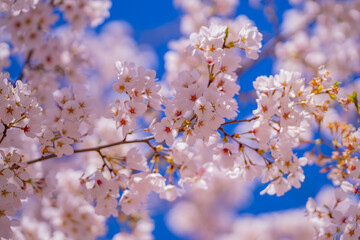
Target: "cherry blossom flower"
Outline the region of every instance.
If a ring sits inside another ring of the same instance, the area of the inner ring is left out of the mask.
[[[170,146],[174,141],[174,139],[177,135],[177,131],[175,128],[174,130],[170,120],[166,118],[163,118],[160,123],[155,123],[152,127],[151,131],[155,134],[155,138],[157,142],[161,142],[165,140],[166,144]]]

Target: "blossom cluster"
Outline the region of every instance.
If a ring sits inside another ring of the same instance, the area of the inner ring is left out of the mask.
[[[91,124],[89,110],[89,103],[84,94],[80,94],[74,95],[68,87],[54,92],[54,97],[57,104],[50,108],[50,107],[44,112],[47,120],[38,141],[41,143],[41,150],[42,154],[48,153],[52,153],[59,157],[73,154],[73,149],[71,145],[76,142],[90,130]]]
[[[334,185],[342,186],[346,192],[358,194],[358,187],[360,184],[360,178],[359,180],[360,172],[359,159],[360,147],[360,131],[358,128],[357,130],[350,124],[341,123],[337,121],[333,122],[329,122],[327,126],[333,138],[332,143],[335,148],[329,157],[323,156],[323,158],[318,160],[320,165],[324,165],[324,170],[329,171],[328,176],[333,181]]]
[[[181,31],[186,34],[190,34],[199,30],[202,26],[206,26],[210,18],[216,16],[227,16],[232,14],[237,5],[239,5],[239,0],[211,0],[206,2],[199,0],[192,1],[190,0],[174,0],[174,4],[182,9],[186,14],[182,17],[181,22]]]
[[[32,8],[36,7],[35,6],[38,2],[38,0],[20,0],[15,2],[11,0],[5,0],[1,2],[0,7],[0,11],[5,12],[9,12],[14,15],[18,15],[19,13],[23,11],[25,12]]]
[[[58,5],[64,13],[64,18],[71,23],[74,29],[80,29],[85,27],[89,25],[94,27],[102,23],[104,19],[109,16],[109,9],[111,6],[111,2],[108,0],[94,0],[88,1],[82,0],[76,1],[70,0],[66,0],[62,1],[58,0],[54,1],[54,5]]]
[[[26,183],[29,179],[29,175],[26,171],[27,164],[23,162],[22,156],[15,151],[7,153],[0,151],[1,156],[0,163],[0,224],[0,238],[4,238],[7,239],[11,237],[11,233],[10,226],[17,224],[12,218],[16,217],[16,212],[21,209],[23,205],[22,201],[26,199],[28,194],[26,190]]]
[[[0,112],[0,142],[6,146],[10,147],[12,142],[7,142],[6,134],[10,132],[17,132],[21,131],[26,134],[26,136],[33,138],[39,134],[41,130],[40,123],[42,110],[33,94],[32,93],[29,84],[24,84],[20,81],[17,81],[15,88],[8,80],[9,75],[5,73],[0,73],[0,101],[1,105]]]
[[[23,50],[30,51],[31,49],[38,50],[41,48],[41,44],[38,42],[43,42],[45,38],[46,33],[50,31],[50,28],[54,23],[57,19],[56,15],[52,14],[52,10],[50,4],[41,1],[36,4],[36,9],[35,7],[16,15],[8,15],[6,19],[2,21],[6,29],[10,34],[10,39],[13,45],[16,50]]]
[[[267,77],[264,76],[258,77],[254,83],[254,87],[258,96],[257,102],[258,108],[252,113],[259,118],[254,123],[253,130],[261,151],[270,152],[270,159],[265,159],[267,163],[267,170],[262,181],[270,183],[263,193],[282,195],[293,187],[300,188],[300,182],[304,182],[304,176],[302,166],[306,165],[307,160],[303,157],[299,158],[293,153],[293,149],[306,140],[304,134],[311,125],[314,120],[321,121],[329,103],[329,98],[328,94],[332,96],[337,93],[336,86],[326,69],[321,68],[318,73],[318,77],[313,79],[307,88],[305,85],[305,79],[300,77],[300,73],[289,72],[282,70],[279,75]],[[319,96],[322,92],[326,96]]]
[[[80,181],[77,180],[81,177],[81,172],[68,169],[64,169],[57,173],[50,171],[45,178],[46,183],[41,191],[40,198],[30,198],[27,203],[30,208],[25,208],[19,223],[16,227],[12,227],[14,239],[80,239],[84,237],[88,239],[95,239],[104,233],[105,229],[104,224],[105,218],[96,214],[93,207],[84,197],[80,190]]]
[[[285,36],[289,36],[286,41],[277,43],[275,49],[277,70],[282,68],[290,70],[313,74],[318,66],[325,64],[335,79],[344,81],[359,73],[360,69],[359,61],[360,57],[359,52],[359,27],[358,23],[359,19],[360,7],[358,1],[330,1],[296,1],[303,3],[297,4],[295,8],[290,10],[285,14],[282,29]]]
[[[257,28],[250,25],[246,25],[239,31],[237,36],[229,35],[230,31],[228,27],[222,25],[212,24],[209,28],[205,27],[201,28],[199,33],[193,33],[190,37],[190,45],[187,49],[187,54],[191,56],[197,67],[191,71],[183,71],[179,73],[177,82],[174,82],[174,97],[164,102],[166,116],[159,122],[154,124],[151,131],[155,136],[156,141],[160,142],[165,140],[167,145],[171,145],[178,134],[183,131],[183,141],[192,144],[199,138],[207,141],[212,134],[225,122],[224,118],[231,119],[237,117],[237,103],[234,97],[239,92],[240,87],[236,82],[235,70],[239,68],[241,59],[238,53],[237,48],[243,49],[248,57],[256,60],[261,44],[262,35],[257,30]]]
[[[241,48],[248,58],[252,59],[256,59],[262,45],[262,34],[257,29],[253,22],[249,20],[246,16],[240,15],[235,19],[227,20],[215,18],[210,18],[205,26],[210,26],[214,25],[227,26],[227,28],[220,30],[226,32],[226,39],[222,36],[227,45],[223,51],[224,58],[226,59],[223,64],[226,65],[231,64],[230,68],[226,71],[229,73],[236,70],[245,60],[243,57],[239,57],[244,54],[242,54],[234,50],[236,48]],[[172,51],[167,52],[165,56],[166,77],[166,81],[170,84],[172,88],[176,87],[175,81],[176,83],[179,77],[179,73],[185,71],[192,72],[195,65],[198,72],[202,75],[208,74],[207,64],[203,62],[203,59],[199,58],[200,54],[190,54],[195,51],[189,49],[188,45],[196,46],[197,42],[195,36],[200,34],[200,33],[192,35],[194,36],[189,39],[183,38],[179,40],[170,42],[169,47]],[[207,31],[204,28],[201,32]],[[203,49],[203,51],[208,51],[208,49]],[[220,42],[215,46],[219,46]],[[233,60],[231,60],[230,55],[231,55]],[[217,52],[220,54],[219,49]],[[239,58],[234,58],[236,56]]]
[[[117,128],[120,128],[122,133],[121,138],[126,138],[126,135],[137,126],[136,118],[144,114],[147,109],[152,109],[157,110],[161,109],[160,94],[159,96],[160,85],[155,83],[155,71],[145,70],[142,66],[136,69],[134,63],[121,62],[116,62],[116,67],[118,71],[118,82],[113,85],[113,90],[118,93],[123,94],[123,93],[127,96],[123,101],[118,100],[113,104],[110,105],[108,110],[107,117],[112,118],[115,120]]]
[[[338,188],[327,194],[326,198],[320,199],[320,203],[316,204],[315,200],[310,197],[306,205],[308,217],[313,224],[315,228],[316,232],[316,237],[319,239],[333,239],[334,235],[341,235],[340,239],[357,239],[360,234],[359,219],[360,221],[360,211],[359,204],[352,199],[348,197],[346,193],[342,189]]]

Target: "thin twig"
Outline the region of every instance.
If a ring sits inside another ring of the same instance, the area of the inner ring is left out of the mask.
[[[109,166],[106,162],[107,160],[106,156],[103,154],[102,153],[100,149],[96,151],[98,152],[98,153],[102,159],[103,163],[102,170],[103,170],[105,166],[109,171],[109,172],[114,174],[115,176],[117,175],[113,168],[112,168],[111,163],[109,168]]]
[[[236,123],[250,122],[259,118],[259,116],[255,116],[249,119],[239,120],[234,120],[226,122],[220,125],[222,125],[222,126],[231,124]]]
[[[264,157],[262,153],[261,153],[258,151],[262,149],[260,149],[256,148],[242,142],[241,142],[232,135],[227,133],[221,126],[219,129],[224,135],[224,136],[229,137],[235,142],[238,144],[239,144],[239,148],[242,147],[246,147],[252,150],[260,156],[261,156],[265,163],[267,165],[271,164],[271,161],[270,161]],[[264,154],[267,154],[265,151]],[[270,157],[272,156],[270,155],[269,155]],[[250,159],[249,156],[248,159]]]
[[[239,141],[232,135],[228,133],[221,127],[219,129],[226,137],[230,137],[230,138],[241,146],[247,147],[258,153],[258,150],[260,149],[253,147],[252,147],[249,145]]]
[[[139,143],[148,143],[149,141],[154,139],[154,137],[147,137],[149,138],[139,139],[137,140],[121,141],[105,145],[103,145],[96,147],[87,148],[74,150],[74,154],[86,152],[96,151],[97,152],[102,149],[111,147],[124,144]],[[49,154],[51,155],[44,156],[37,159],[32,160],[27,162],[27,164],[31,164],[42,161],[58,157],[54,154]]]

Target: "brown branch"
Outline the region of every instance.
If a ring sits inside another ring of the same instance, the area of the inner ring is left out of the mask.
[[[221,132],[225,135],[223,136],[229,137],[234,141],[240,145],[241,146],[247,147],[258,153],[258,152],[260,149],[253,147],[252,147],[249,145],[239,141],[232,135],[228,133],[221,127],[219,129],[220,133]]]
[[[100,156],[102,159],[103,163],[102,170],[104,170],[105,166],[109,171],[109,172],[114,174],[116,176],[117,174],[114,170],[111,165],[111,162],[109,167],[109,165],[108,165],[106,161],[107,161],[107,157],[103,154],[102,155],[101,149],[98,149],[97,151]]]
[[[5,138],[7,134],[7,130],[11,127],[7,126],[9,125],[3,124],[4,125],[4,129],[3,134],[0,140],[0,145]]]
[[[96,147],[87,148],[74,150],[74,154],[93,151],[99,152],[102,149],[120,145],[124,144],[139,143],[148,143],[149,141],[154,139],[154,137],[147,137],[149,138],[140,139],[136,140],[122,141]],[[31,164],[42,161],[58,157],[54,154],[49,154],[51,155],[44,156],[37,159],[32,160],[27,162],[27,164]]]
[[[239,120],[234,120],[227,122],[226,122],[220,125],[222,125],[222,126],[231,124],[236,123],[250,122],[259,118],[259,116],[255,116],[249,119]]]
[[[263,154],[266,154],[266,152],[263,152],[260,148],[256,148],[249,145],[245,143],[241,142],[232,135],[228,133],[221,127],[218,129],[223,133],[225,137],[229,137],[235,142],[238,144],[239,144],[239,148],[244,147],[246,147],[250,149],[256,153],[260,156],[261,156],[264,161],[266,166],[273,163],[270,161],[263,156]],[[271,158],[272,158],[272,156],[268,154]]]

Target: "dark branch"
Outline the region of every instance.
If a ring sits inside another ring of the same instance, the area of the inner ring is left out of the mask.
[[[237,123],[250,122],[259,118],[259,116],[255,116],[249,119],[239,120],[234,120],[227,122],[226,122],[220,125],[222,125],[222,126],[230,124]]]
[[[111,144],[103,145],[96,147],[80,149],[74,150],[74,154],[93,151],[99,152],[102,149],[111,147],[124,144],[139,143],[147,143],[155,138],[153,137],[149,137],[147,138],[135,140],[124,141],[116,142]],[[40,158],[32,160],[27,162],[27,164],[31,164],[42,161],[54,158],[56,158],[56,155],[54,154],[49,154],[51,155],[44,156]]]
[[[7,133],[7,131],[10,127],[5,124],[2,125],[4,125],[4,129],[3,134],[0,140],[0,145],[5,138]]]

